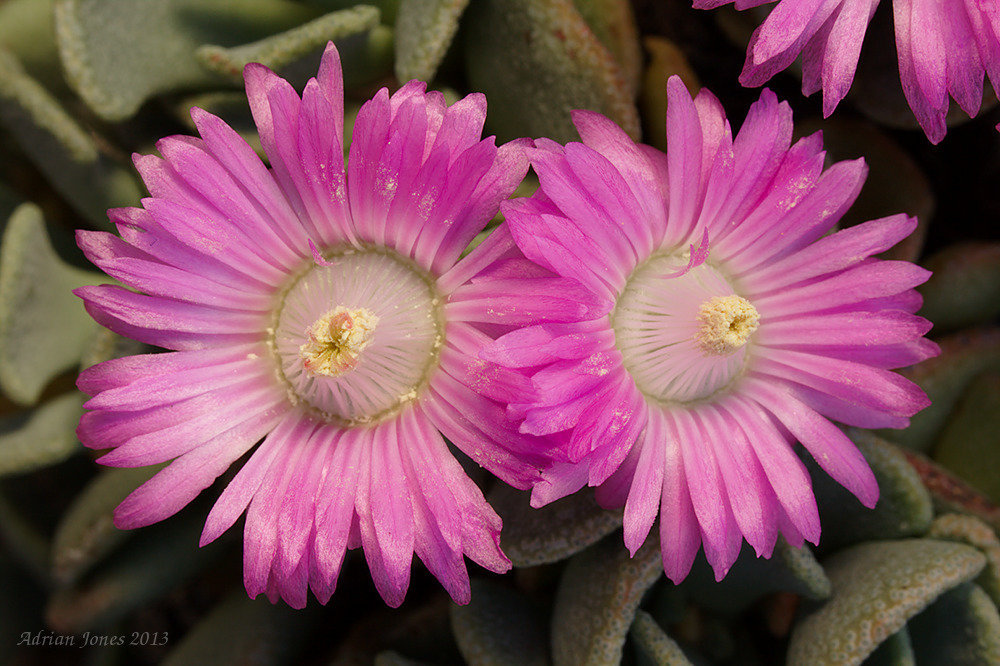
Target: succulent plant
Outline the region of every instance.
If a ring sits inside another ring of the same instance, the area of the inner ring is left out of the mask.
[[[133,152],[149,153],[160,136],[191,133],[193,105],[219,115],[263,155],[241,87],[244,65],[262,62],[301,88],[332,40],[344,65],[346,157],[354,116],[376,89],[421,78],[450,102],[479,90],[490,104],[485,130],[501,142],[521,137],[576,140],[570,111],[589,108],[610,118],[631,137],[665,150],[666,79],[677,73],[692,92],[706,84],[735,118],[759,95],[737,84],[752,26],[765,14],[695,11],[687,0],[255,0],[0,0],[0,660],[24,664],[62,663],[85,655],[89,663],[263,663],[543,665],[818,664],[1000,664],[1000,149],[999,116],[989,92],[979,118],[954,124],[941,145],[930,147],[901,100],[872,83],[897,76],[895,59],[865,50],[854,88],[833,117],[823,121],[819,103],[796,95],[801,77],[789,70],[768,83],[795,106],[798,136],[822,129],[831,160],[865,157],[872,175],[845,226],[903,211],[920,219],[918,231],[882,257],[917,262],[934,273],[919,291],[941,355],[903,370],[933,401],[905,430],[846,430],[874,472],[882,494],[872,510],[830,479],[800,446],[796,449],[811,477],[823,530],[819,545],[795,548],[780,538],[770,559],[757,558],[748,543],[720,582],[702,553],[679,585],[665,577],[657,538],[651,538],[631,557],[622,544],[622,512],[602,509],[585,490],[535,510],[528,495],[491,478],[472,459],[455,454],[504,522],[500,545],[514,568],[502,576],[471,565],[471,603],[455,605],[425,570],[415,566],[409,596],[399,609],[388,609],[378,597],[359,550],[348,554],[333,601],[298,611],[245,596],[240,579],[240,539],[228,536],[199,549],[202,519],[236,470],[227,473],[188,509],[158,525],[126,531],[113,527],[113,509],[162,467],[102,468],[75,435],[86,397],[74,386],[78,372],[102,361],[152,350],[96,325],[72,290],[108,282],[73,243],[74,230],[112,230],[106,209],[138,205],[145,192],[128,159]],[[871,31],[885,30],[887,2],[876,13]],[[530,174],[515,196],[529,195],[537,183]]]

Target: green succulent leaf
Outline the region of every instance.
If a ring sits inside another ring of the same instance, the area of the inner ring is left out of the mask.
[[[985,556],[987,561],[984,570],[975,581],[982,588],[998,607],[1000,607],[1000,540],[994,530],[986,523],[972,516],[953,514],[946,514],[936,518],[927,533],[928,537],[965,543],[979,549]]]
[[[39,169],[43,171],[50,182],[78,211],[96,225],[109,227],[106,216],[107,208],[136,202],[139,197],[138,185],[130,173],[101,155],[90,132],[79,126],[54,97],[25,71],[13,55],[0,48],[0,123]]]
[[[55,0],[55,24],[61,59],[69,84],[93,111],[106,120],[114,122],[131,117],[146,100],[161,93],[187,88],[202,88],[220,83],[217,76],[200,65],[194,51],[201,45],[208,43],[233,46],[283,31],[316,17],[319,12],[300,3],[289,0],[158,0],[154,2],[136,2],[132,0]]]
[[[924,453],[929,450],[945,425],[959,400],[975,377],[984,372],[1000,370],[1000,329],[984,328],[951,335],[938,341],[941,347],[941,354],[935,358],[929,359],[904,372],[907,377],[918,384],[927,394],[933,403],[911,419],[911,425],[906,429],[897,431],[887,430],[880,432],[885,438]]]
[[[990,372],[978,376],[970,385],[958,403],[933,450],[934,459],[989,497],[993,502],[1000,503],[1000,452],[997,442],[1000,431],[1000,372]]]
[[[643,59],[634,12],[631,3],[627,0],[574,0],[574,4],[582,17],[602,44],[609,49],[616,61],[628,88],[633,97],[638,93],[641,81]]]
[[[909,627],[914,650],[920,663],[954,666],[977,666],[1000,663],[1000,616],[996,607],[985,592],[973,583],[965,583],[943,594],[925,610],[910,621]]]
[[[867,431],[851,429],[849,435],[869,463],[879,485],[880,495],[877,505],[871,510],[866,508],[846,490],[818,468],[814,461],[808,459],[807,464],[811,471],[822,525],[820,548],[823,552],[830,552],[846,545],[873,539],[889,539],[920,535],[927,530],[933,518],[933,502],[919,475],[898,448]]]
[[[82,405],[86,396],[73,390],[40,406],[26,415],[21,414],[0,419],[0,477],[29,472],[61,462],[73,455],[82,451],[75,434],[75,428],[83,412]]]
[[[679,587],[691,599],[697,600],[698,606],[726,615],[740,613],[755,601],[768,594],[776,592],[790,592],[815,600],[826,599],[830,593],[830,582],[808,546],[797,548],[791,546],[780,536],[770,559],[758,558],[751,547],[745,542],[738,558],[724,579],[716,582],[714,573],[701,553],[696,560],[691,572]]]
[[[562,576],[555,601],[552,625],[553,663],[557,666],[574,666],[616,664],[621,660],[624,643],[643,595],[663,574],[658,543],[648,543],[638,550],[634,558],[630,558],[618,534],[613,534],[571,559]]]
[[[516,567],[524,567],[560,561],[588,547],[621,526],[621,512],[603,509],[595,502],[592,492],[579,492],[538,509],[531,508],[528,493],[516,490],[504,485],[497,485],[489,496],[489,502],[503,519],[504,528],[501,534],[501,546]]]
[[[987,497],[951,472],[924,455],[914,451],[901,449],[910,463],[919,474],[923,483],[930,493],[937,513],[947,513],[951,512],[975,516],[1000,532],[1000,508]]]
[[[107,628],[137,608],[160,596],[200,570],[221,552],[219,543],[198,549],[197,545],[204,518],[195,512],[188,512],[158,525],[142,529],[109,561],[80,583],[57,590],[50,599],[46,612],[47,624],[55,631],[62,633],[79,633]]]
[[[53,576],[58,583],[67,584],[77,580],[84,572],[127,539],[131,532],[115,528],[113,522],[113,511],[118,504],[134,490],[152,477],[164,465],[154,465],[149,467],[111,469],[100,471],[76,498],[60,519],[53,540],[52,564]]]
[[[433,79],[442,60],[458,29],[459,20],[470,0],[402,0],[396,20],[396,50],[395,73],[400,82],[415,79],[426,81]]]
[[[640,608],[637,612],[629,633],[635,644],[640,664],[650,664],[654,666],[693,666],[677,643],[667,635],[651,615]]]
[[[916,666],[916,661],[911,640],[907,628],[905,627],[888,637],[864,662],[864,666]]]
[[[792,632],[786,662],[791,666],[849,666],[861,663],[883,641],[902,628],[909,619],[925,608],[942,593],[976,577],[985,565],[985,557],[976,549],[962,544],[926,539],[866,542],[840,551],[823,562],[832,587],[831,599],[796,623]]]
[[[15,402],[25,405],[34,404],[52,378],[77,364],[93,338],[98,327],[85,311],[81,300],[72,294],[71,290],[80,286],[99,284],[106,280],[102,275],[68,266],[60,260],[50,245],[40,210],[32,204],[24,204],[13,212],[0,244],[0,388]]]
[[[472,591],[471,602],[465,606],[453,605],[451,611],[451,623],[459,649],[467,662],[475,666],[544,666],[549,663],[548,654],[548,637],[543,629],[545,623],[541,614],[532,602],[516,591],[488,580],[472,579],[471,584]]]
[[[591,109],[610,117],[635,139],[639,138],[639,120],[632,93],[613,55],[596,37],[571,0],[478,0],[470,5],[464,21],[467,75],[473,88],[486,93],[490,106],[487,128],[503,142],[521,136],[545,136],[560,142],[575,140],[577,135],[570,118],[572,109]]]
[[[933,275],[919,290],[924,298],[920,314],[934,322],[935,331],[947,330],[988,323],[1000,315],[1000,243],[975,242],[957,244],[940,251],[925,262],[925,267],[933,271]]]
[[[65,84],[62,79],[53,26],[53,0],[7,0],[0,4],[0,50],[6,50],[15,55],[32,77],[36,78],[51,89],[65,89]]]
[[[214,45],[205,45],[197,48],[196,55],[200,63],[206,68],[231,79],[236,84],[241,84],[243,68],[250,62],[261,63],[274,70],[278,70],[314,52],[322,51],[327,42],[339,40],[371,30],[379,24],[380,12],[376,7],[365,5],[358,6],[328,14],[291,29],[248,44],[230,48]]]
[[[243,591],[238,591],[220,603],[185,635],[182,641],[172,649],[163,662],[164,666],[186,666],[190,664],[211,664],[215,666],[235,666],[243,664],[257,664],[261,665],[291,663],[312,623],[312,618],[303,618],[303,614],[283,606],[250,600]]]

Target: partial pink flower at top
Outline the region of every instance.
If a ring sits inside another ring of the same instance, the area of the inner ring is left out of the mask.
[[[770,556],[779,531],[795,546],[820,538],[820,525],[810,480],[792,445],[798,440],[828,474],[870,507],[878,500],[878,485],[864,457],[831,419],[863,428],[902,427],[929,402],[921,389],[892,371],[937,354],[937,346],[923,337],[931,324],[914,314],[922,302],[915,289],[930,273],[911,263],[874,258],[914,231],[916,220],[900,214],[828,234],[857,196],[867,173],[863,161],[841,162],[826,169],[819,133],[792,143],[792,114],[766,89],[734,139],[719,102],[707,91],[692,100],[677,76],[668,82],[667,154],[634,143],[606,117],[587,111],[573,116],[584,143],[557,144],[539,139],[529,156],[542,184],[536,195],[501,206],[518,245],[529,259],[564,279],[576,279],[587,291],[557,316],[536,316],[536,324],[504,335],[480,354],[487,360],[530,372],[537,394],[509,407],[524,432],[560,439],[566,459],[553,465],[533,491],[532,504],[540,506],[590,484],[603,506],[624,506],[624,542],[633,554],[644,542],[658,513],[664,570],[674,582],[685,577],[701,544],[719,579],[731,568],[744,537],[760,556]],[[528,313],[542,311],[529,294],[521,307]]]
[[[984,73],[988,75],[995,89],[1000,89],[1000,4],[995,0],[891,0],[894,15],[896,43],[903,91],[918,121],[932,143],[939,143],[946,134],[945,118],[952,96],[969,116],[977,115],[982,101]],[[747,86],[759,86],[787,67],[801,54],[803,73],[803,93],[808,96],[822,88],[824,113],[828,117],[851,88],[867,26],[879,4],[879,0],[780,0],[752,36],[740,82]],[[694,8],[709,9],[728,4],[734,0],[694,0]],[[741,10],[765,4],[774,0],[735,0],[736,8]]]
[[[460,256],[522,179],[528,167],[522,145],[480,140],[487,100],[473,94],[447,108],[441,95],[412,80],[391,96],[383,89],[358,112],[346,168],[343,157],[343,91],[339,55],[331,43],[300,98],[288,83],[260,64],[245,68],[247,95],[271,168],[222,120],[196,108],[191,112],[201,138],[167,137],[156,145],[164,158],[137,155],[134,160],[151,194],[142,207],[110,211],[121,235],[80,231],[77,242],[94,263],[135,291],[111,284],[77,290],[93,317],[116,333],[175,351],[113,359],[82,372],[78,386],[92,397],[78,429],[81,441],[96,449],[114,448],[99,461],[116,467],[172,462],[118,506],[114,521],[122,529],[148,525],[175,513],[264,438],[218,499],[205,525],[201,544],[213,541],[245,512],[244,569],[247,591],[305,606],[308,587],[324,603],[333,593],[346,549],[362,547],[378,591],[391,606],[400,605],[407,590],[414,551],[458,603],[468,603],[470,591],[464,556],[497,573],[511,567],[498,545],[501,521],[445,444],[442,434],[474,460],[515,486],[526,488],[537,479],[543,443],[517,432],[496,400],[526,390],[523,376],[476,358],[488,337],[477,324],[511,295],[467,288],[463,296],[455,292],[494,261],[518,255],[508,232],[497,231],[463,260]]]

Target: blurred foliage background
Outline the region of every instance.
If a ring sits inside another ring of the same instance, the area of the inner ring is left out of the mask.
[[[262,0],[0,0],[0,662],[15,664],[469,664],[526,666],[530,664],[997,664],[1000,660],[1000,260],[1000,118],[992,90],[978,119],[955,117],[947,138],[934,148],[916,128],[898,85],[889,2],[882,2],[869,31],[853,91],[828,122],[821,119],[819,98],[802,99],[795,71],[783,72],[768,84],[794,107],[800,135],[822,129],[831,161],[864,156],[872,169],[868,183],[844,225],[903,211],[920,216],[920,231],[888,255],[921,263],[936,272],[922,290],[942,356],[906,371],[935,401],[902,432],[851,432],[880,479],[882,499],[871,512],[811,466],[824,529],[820,547],[795,550],[780,542],[771,561],[756,560],[747,547],[727,578],[717,584],[701,556],[689,578],[677,587],[663,577],[656,543],[649,543],[631,560],[621,543],[620,514],[598,509],[587,492],[534,512],[525,496],[474,472],[505,522],[503,546],[517,568],[504,577],[473,569],[473,603],[458,608],[419,565],[404,606],[387,610],[376,594],[359,551],[349,554],[333,600],[298,612],[247,598],[241,580],[241,528],[202,550],[196,541],[209,506],[229,475],[176,517],[133,533],[114,530],[112,508],[156,469],[101,469],[73,435],[84,398],[73,386],[79,368],[143,348],[94,325],[69,289],[108,280],[89,266],[73,243],[74,228],[109,229],[106,208],[136,204],[145,193],[128,159],[132,152],[150,153],[161,136],[194,131],[187,112],[195,104],[223,117],[259,149],[240,82],[244,63],[262,61],[300,86],[315,70],[325,42],[336,41],[345,67],[348,119],[377,88],[420,77],[453,99],[477,89],[488,95],[487,132],[505,140],[520,136],[574,140],[569,110],[588,107],[610,116],[635,138],[664,149],[665,80],[679,73],[692,90],[705,85],[719,97],[735,126],[759,93],[737,84],[749,34],[767,9],[696,11],[684,0]],[[53,645],[71,635],[74,647]]]

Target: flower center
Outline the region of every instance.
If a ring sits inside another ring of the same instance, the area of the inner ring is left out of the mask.
[[[678,276],[677,271],[688,263],[686,253],[678,250],[655,254],[633,271],[619,297],[612,315],[616,345],[622,354],[624,364],[641,392],[651,401],[668,405],[702,400],[728,388],[742,373],[752,335],[759,325],[760,315],[749,301],[738,295],[724,275],[708,261]]]
[[[699,344],[704,353],[722,356],[730,354],[746,344],[750,336],[759,326],[759,314],[752,304],[743,297],[733,294],[728,296],[715,296],[700,305],[698,318],[701,325],[697,338]]]
[[[442,306],[433,277],[409,259],[388,248],[368,247],[362,249],[341,247],[324,252],[325,266],[311,261],[281,289],[268,342],[277,363],[277,373],[288,388],[289,399],[317,417],[344,426],[374,423],[392,416],[421,393],[437,363],[444,336]]]
[[[343,306],[339,306],[325,314],[306,330],[308,341],[299,347],[299,355],[302,359],[304,369],[311,374],[335,377],[354,369],[357,365],[361,353],[370,343],[378,318],[370,310],[363,308],[349,310]]]

